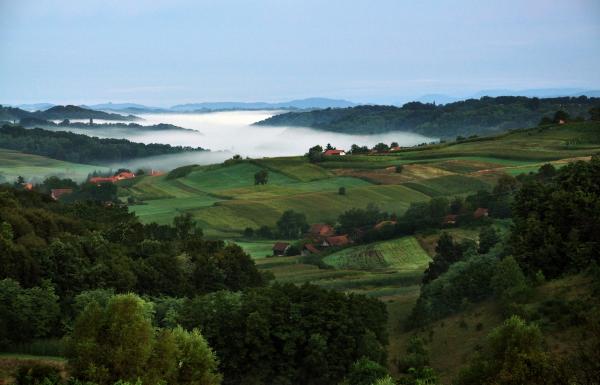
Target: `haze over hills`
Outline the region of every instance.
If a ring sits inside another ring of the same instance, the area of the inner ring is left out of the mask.
[[[590,97],[600,97],[600,90],[593,90],[577,88],[537,88],[533,89],[523,89],[519,90],[509,89],[492,89],[482,90],[468,96],[459,96],[440,93],[435,93],[423,95],[416,99],[416,101],[427,103],[445,104],[463,100],[474,99],[478,99],[485,96],[495,97],[502,96],[520,96],[544,98],[569,97],[587,96]]]
[[[24,119],[47,120],[78,119],[96,119],[122,121],[132,121],[140,119],[132,115],[124,115],[95,110],[72,105],[60,106],[53,106],[45,110],[41,110],[33,112],[27,111],[23,109],[12,107],[0,106],[0,121],[14,121]]]

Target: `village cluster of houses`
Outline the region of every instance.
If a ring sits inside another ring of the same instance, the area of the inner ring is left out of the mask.
[[[330,150],[325,150],[323,153],[324,156],[344,156],[347,154],[345,150],[339,149],[328,149]],[[392,147],[387,150],[387,152],[395,152],[399,151],[403,149],[402,147],[396,146],[397,147]],[[373,149],[368,153],[373,154],[379,153],[377,150]]]
[[[113,176],[107,177],[93,177],[88,180],[88,182],[94,184],[99,185],[102,183],[114,183],[123,180],[132,179],[136,177],[135,173],[124,171]],[[74,191],[70,188],[54,188],[56,189],[51,189],[50,194],[51,198],[55,200],[59,200],[62,196],[70,194]],[[157,170],[152,169],[148,175],[153,176],[159,176],[164,175],[164,172]],[[28,190],[33,190],[34,186],[31,182],[22,183],[23,189]]]
[[[332,247],[344,247],[354,242],[347,234],[339,235],[335,235],[335,230],[331,225],[320,223],[318,224],[313,224],[305,236],[310,241],[304,244],[301,251],[301,256],[307,256],[313,254],[319,254],[325,249]],[[272,246],[273,256],[285,256],[292,244],[285,242],[277,242]],[[442,220],[442,225],[447,226],[455,225],[459,217],[457,214],[448,214]],[[489,216],[489,210],[486,208],[477,208],[472,215],[475,220],[482,219]],[[386,220],[378,223],[374,226],[374,230],[380,230],[386,226],[391,226],[396,225],[397,221],[393,220]],[[357,230],[358,233],[362,232]]]
[[[460,215],[456,214],[448,214],[443,218],[442,225],[454,225],[456,224],[458,220]],[[473,213],[473,219],[478,220],[489,216],[489,210],[486,208],[477,208]]]
[[[335,235],[335,230],[331,225],[320,223],[318,224],[314,224],[310,227],[308,232],[304,237],[311,242],[309,242],[304,244],[301,251],[302,256],[306,256],[312,254],[319,254],[323,249],[331,247],[343,247],[349,245],[352,241],[347,234],[339,235]],[[286,255],[286,253],[291,246],[290,243],[284,242],[278,242],[273,245],[273,256],[281,256]]]

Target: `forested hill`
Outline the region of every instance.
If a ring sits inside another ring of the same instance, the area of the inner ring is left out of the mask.
[[[0,121],[16,121],[28,118],[44,120],[80,119],[97,119],[108,120],[129,121],[138,120],[139,118],[133,115],[124,115],[113,113],[109,113],[102,111],[93,110],[72,105],[60,106],[55,106],[43,111],[30,112],[19,108],[9,107],[0,105]]]
[[[537,125],[543,117],[551,117],[557,110],[564,110],[573,118],[588,118],[590,108],[600,106],[600,98],[576,97],[545,98],[507,97],[485,97],[441,105],[410,102],[401,107],[368,105],[339,109],[329,109],[300,112],[290,112],[274,116],[254,124],[276,126],[299,126],[352,134],[374,134],[393,131],[408,131],[432,137],[451,138],[461,135],[483,134],[517,128]]]
[[[205,151],[201,148],[174,146],[166,144],[147,144],[137,143],[124,139],[103,139],[62,131],[51,131],[40,129],[26,129],[20,126],[5,124],[0,129],[0,148],[15,150],[31,154],[45,156],[55,159],[78,163],[99,164],[105,164],[138,158],[191,151]]]

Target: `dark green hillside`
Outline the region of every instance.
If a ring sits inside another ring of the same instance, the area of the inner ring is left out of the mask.
[[[0,106],[0,121],[14,121],[27,118],[45,120],[80,119],[98,119],[107,120],[130,121],[140,119],[133,115],[122,115],[114,113],[110,113],[88,109],[72,105],[68,105],[64,106],[55,106],[48,109],[49,110],[30,112],[17,108]]]
[[[290,112],[271,117],[255,124],[278,126],[299,126],[352,134],[373,134],[394,131],[408,131],[432,137],[451,138],[461,135],[465,136],[484,134],[522,127],[536,126],[543,117],[551,117],[557,110],[564,110],[573,118],[588,118],[590,108],[600,105],[600,98],[575,97],[547,98],[507,97],[485,97],[452,103],[444,105],[426,104],[415,102],[408,103],[400,107],[389,106],[367,105],[341,109],[329,109],[300,112]]]
[[[55,159],[79,163],[97,164],[110,163],[144,157],[193,151],[203,151],[203,148],[195,148],[178,146],[174,147],[167,144],[146,144],[131,142],[125,139],[103,139],[62,131],[57,132],[40,129],[26,129],[22,127],[5,124],[0,129],[0,148],[15,150],[31,154],[45,156]]]

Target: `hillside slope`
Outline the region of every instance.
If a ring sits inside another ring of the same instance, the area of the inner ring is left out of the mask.
[[[543,116],[551,116],[558,110],[564,110],[574,117],[588,118],[588,109],[600,105],[600,99],[583,97],[573,98],[568,97],[543,99],[522,97],[483,97],[479,99],[472,99],[451,103],[445,105],[425,104],[418,102],[407,103],[401,107],[369,105],[340,109],[330,109],[299,112],[290,112],[273,116],[255,124],[275,126],[298,126],[351,134],[374,134],[395,131],[408,131],[431,137],[453,138],[459,135],[487,134],[522,127],[535,126]]]

